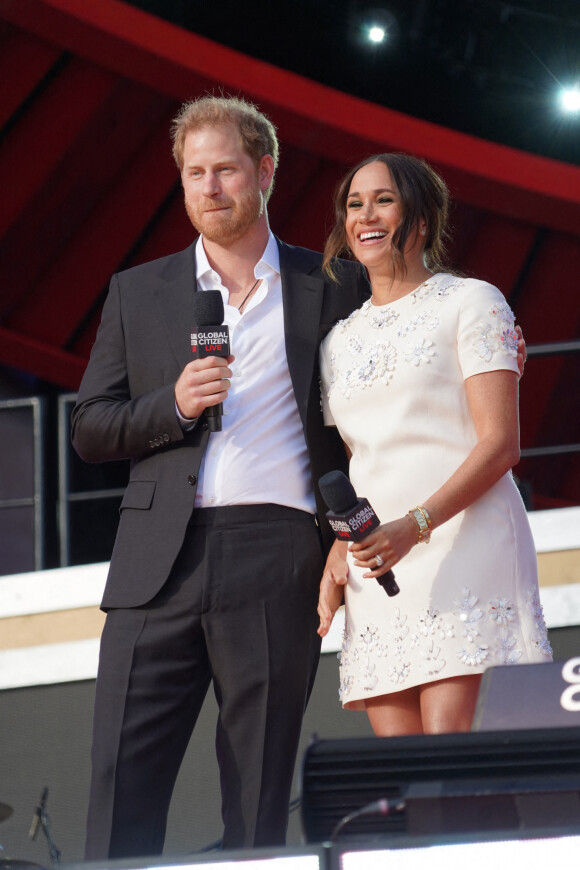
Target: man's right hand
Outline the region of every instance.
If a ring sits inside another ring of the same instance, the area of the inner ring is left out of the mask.
[[[229,367],[234,360],[234,356],[222,357],[216,357],[212,356],[187,363],[175,385],[175,398],[178,410],[184,418],[192,419],[200,416],[207,407],[214,406],[222,402],[227,398],[232,372]]]

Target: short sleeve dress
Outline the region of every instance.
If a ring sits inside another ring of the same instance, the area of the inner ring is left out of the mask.
[[[497,288],[478,280],[437,273],[410,294],[381,307],[369,301],[333,328],[321,346],[322,404],[326,424],[336,426],[351,451],[350,478],[359,497],[366,497],[383,523],[405,515],[409,509],[423,503],[450,477],[477,443],[463,381],[479,373],[502,369],[517,371],[517,342],[512,311]],[[539,597],[536,552],[523,502],[509,472],[478,500],[432,533],[430,544],[418,544],[394,568],[401,593],[390,599],[374,579],[364,579],[349,554],[349,579],[345,594],[346,622],[340,661],[340,697],[345,707],[361,708],[366,698],[395,692],[431,681],[483,671],[490,666],[551,660],[551,652]]]

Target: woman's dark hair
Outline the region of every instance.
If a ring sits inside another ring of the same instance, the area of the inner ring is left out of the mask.
[[[421,221],[425,221],[425,264],[433,273],[447,270],[445,245],[449,207],[449,191],[443,179],[424,161],[411,155],[400,153],[384,153],[371,156],[349,170],[337,187],[334,198],[335,224],[326,242],[323,263],[323,269],[334,278],[333,265],[339,256],[350,256],[345,227],[347,198],[354,175],[363,167],[376,162],[381,162],[386,166],[399,194],[402,219],[392,239],[393,264],[405,274],[406,270],[404,251],[408,241],[417,233]]]

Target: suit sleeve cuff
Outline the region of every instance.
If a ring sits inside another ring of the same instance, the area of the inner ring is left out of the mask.
[[[190,418],[184,417],[180,412],[176,402],[175,405],[175,409],[178,421],[183,431],[191,431],[195,426],[199,418]]]

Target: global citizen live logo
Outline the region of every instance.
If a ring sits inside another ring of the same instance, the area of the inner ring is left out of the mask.
[[[326,516],[335,535],[338,539],[361,540],[381,523],[372,507],[366,499],[360,499],[356,506],[349,513],[339,514],[335,514],[329,511]]]
[[[192,353],[199,358],[212,355],[229,356],[229,329],[211,329],[207,330],[197,329],[194,327],[191,333],[191,343]]]

